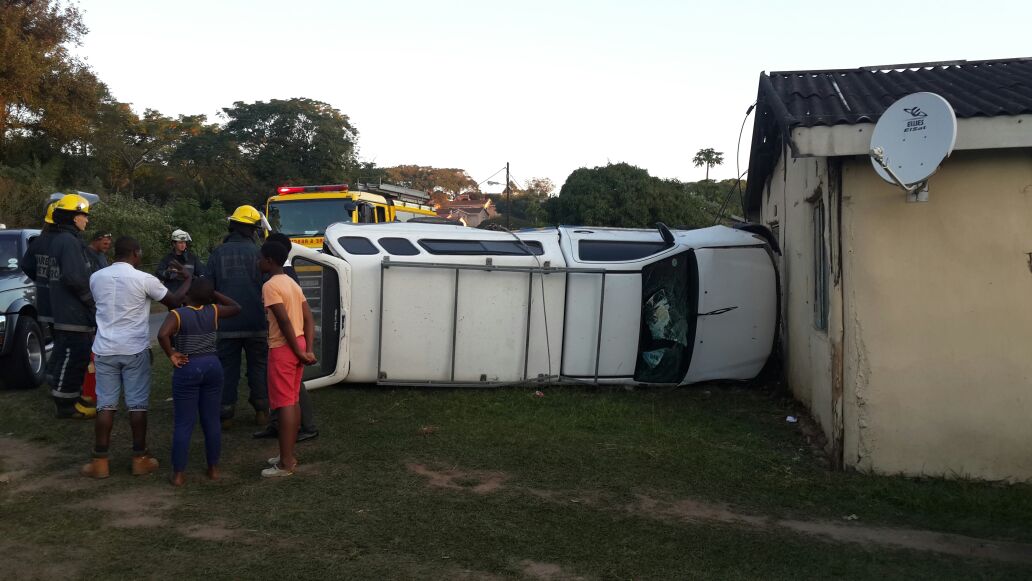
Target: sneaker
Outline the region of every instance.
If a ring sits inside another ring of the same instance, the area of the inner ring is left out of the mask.
[[[278,430],[272,425],[270,424],[265,427],[257,431],[252,434],[252,438],[257,439],[275,438],[278,437]]]
[[[267,463],[271,466],[275,466],[280,463],[280,458],[281,457],[278,456],[270,458],[267,459]],[[295,469],[299,465],[300,461],[296,459]]]
[[[299,431],[296,438],[296,442],[300,443],[309,440],[316,438],[319,434],[318,430],[312,430],[310,431]]]
[[[261,476],[265,478],[284,477],[295,474],[293,469],[289,470],[283,467],[278,463],[270,467],[262,470]]]

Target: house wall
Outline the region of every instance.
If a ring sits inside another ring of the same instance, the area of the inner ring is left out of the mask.
[[[930,180],[928,203],[906,203],[903,192],[878,178],[866,157],[844,158],[842,168],[845,346],[844,461],[847,465],[876,472],[1018,480],[1032,479],[1032,287],[1032,169],[1032,148],[956,152]],[[809,377],[797,368],[816,359],[797,335],[790,356],[791,381],[811,381],[827,371],[818,361]],[[789,178],[810,186],[811,178]],[[791,281],[803,285],[797,272]]]
[[[833,377],[833,362],[842,354],[841,291],[837,255],[838,188],[837,167],[829,167],[828,158],[792,158],[787,149],[782,155],[765,190],[762,211],[762,222],[777,229],[782,252],[779,265],[782,296],[782,345],[788,383],[795,397],[806,405],[823,430],[834,457],[838,458],[837,448],[840,444],[841,424],[841,376]],[[814,313],[815,252],[820,252],[829,269],[829,319],[826,331],[816,328]],[[813,218],[814,206],[818,200],[823,200],[825,211],[825,246],[821,250],[814,247]]]

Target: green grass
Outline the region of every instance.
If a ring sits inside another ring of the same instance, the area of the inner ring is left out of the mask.
[[[564,575],[606,579],[754,578],[1029,578],[1030,567],[858,544],[835,543],[781,529],[666,518],[631,509],[641,494],[663,501],[692,499],[730,505],[737,512],[783,518],[844,522],[842,516],[858,514],[859,524],[927,529],[1002,540],[1032,541],[1032,488],[981,483],[871,476],[826,470],[785,415],[799,413],[794,403],[759,390],[723,387],[636,391],[554,388],[538,399],[532,389],[472,390],[406,390],[329,388],[313,392],[321,437],[298,448],[306,472],[278,482],[262,481],[257,474],[275,444],[250,440],[251,425],[245,421],[224,435],[224,482],[205,483],[199,428],[191,454],[190,483],[175,492],[164,482],[172,430],[168,364],[157,366],[151,418],[151,450],[163,461],[162,478],[134,479],[127,475],[128,425],[119,418],[113,444],[112,478],[73,491],[57,487],[15,493],[15,483],[0,486],[0,560],[74,562],[77,575],[94,577],[319,578],[521,578],[529,561],[560,566]],[[0,394],[0,433],[52,447],[60,453],[47,467],[23,478],[28,480],[79,465],[90,449],[91,425],[53,421],[44,391]],[[170,498],[167,510],[140,508],[165,520],[158,526],[128,529],[112,527],[111,514],[79,505],[126,491]],[[407,469],[408,463],[469,474],[454,480],[466,490],[428,486],[429,479]],[[236,535],[220,541],[194,539],[182,533],[184,528],[214,523]],[[476,471],[498,473],[503,486],[484,495],[467,490],[479,482]],[[240,419],[249,417],[242,402]]]

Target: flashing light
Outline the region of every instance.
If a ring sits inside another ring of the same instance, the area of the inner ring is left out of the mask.
[[[282,186],[277,189],[277,195],[283,195],[301,193],[332,192],[345,191],[349,190],[348,184],[337,184],[335,185],[298,186]]]

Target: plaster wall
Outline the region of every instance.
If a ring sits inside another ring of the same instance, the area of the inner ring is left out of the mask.
[[[903,192],[878,178],[866,156],[847,158],[842,161],[844,305],[844,464],[875,472],[968,477],[1012,481],[1032,478],[1032,254],[1032,148],[956,151],[930,180],[927,203],[906,203]],[[790,369],[815,359],[797,347],[788,356],[803,356]],[[818,363],[811,373],[825,373]]]
[[[788,383],[795,397],[805,405],[820,425],[830,445],[834,446],[837,439],[836,423],[842,420],[836,411],[837,399],[833,386],[833,364],[836,349],[841,354],[841,308],[839,287],[835,286],[838,271],[833,264],[836,257],[835,230],[834,225],[837,217],[836,182],[829,171],[827,158],[792,158],[786,149],[781,157],[765,192],[762,207],[762,218],[765,224],[776,227],[782,252],[779,264],[782,290],[782,343]],[[814,264],[817,251],[832,268],[829,278],[830,314],[827,331],[816,328],[814,307],[816,270]],[[813,212],[816,200],[823,200],[825,211],[825,248],[815,249]]]

